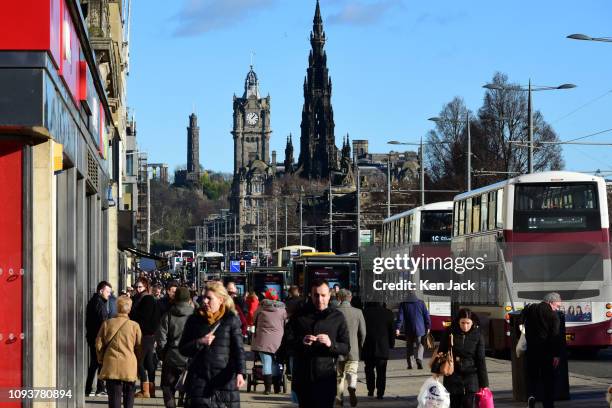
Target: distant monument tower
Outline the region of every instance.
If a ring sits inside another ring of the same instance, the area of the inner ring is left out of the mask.
[[[197,117],[195,113],[192,113],[189,117],[189,125],[187,128],[187,166],[186,170],[180,170],[175,173],[175,184],[181,186],[186,186],[190,185],[192,186],[199,183],[200,176],[199,149],[199,127],[197,123]]]

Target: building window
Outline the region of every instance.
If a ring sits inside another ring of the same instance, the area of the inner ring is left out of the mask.
[[[131,151],[133,152],[129,152],[126,156],[126,174],[129,176],[134,176],[134,156],[135,152]]]

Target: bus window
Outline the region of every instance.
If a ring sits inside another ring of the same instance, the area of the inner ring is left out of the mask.
[[[481,231],[486,231],[488,226],[488,203],[487,198],[488,200],[488,196],[486,193],[481,196]]]
[[[503,215],[503,210],[502,212],[503,207],[504,193],[503,189],[499,189],[497,192],[496,219],[496,228],[501,229],[502,229],[504,224]]]
[[[420,242],[440,242],[449,241],[451,236],[452,218],[452,213],[449,211],[423,211],[421,214],[421,233]]]
[[[463,235],[465,232],[465,201],[461,201],[460,203],[459,201],[459,235]]]
[[[465,220],[466,228],[466,234],[470,234],[472,231],[472,198],[467,198],[466,201],[466,222]]]
[[[480,197],[473,197],[472,200],[472,232],[479,232],[480,230]]]
[[[453,226],[453,236],[457,236],[458,234],[458,228],[459,222],[458,218],[459,212],[459,202],[455,202],[453,206],[454,207]]]
[[[488,230],[492,230],[496,228],[495,215],[496,217],[496,193],[495,191],[487,193],[489,197],[488,202],[488,207],[489,205],[488,214]]]

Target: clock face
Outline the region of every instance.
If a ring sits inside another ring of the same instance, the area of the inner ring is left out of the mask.
[[[259,117],[258,117],[257,113],[253,112],[249,112],[246,117],[246,120],[249,125],[255,125],[258,121]]]

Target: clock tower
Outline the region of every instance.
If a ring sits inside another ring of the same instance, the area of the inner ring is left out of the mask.
[[[265,250],[265,239],[261,239],[262,234],[257,231],[262,220],[266,194],[273,178],[275,170],[274,163],[270,163],[269,141],[272,132],[270,128],[270,96],[260,98],[258,77],[251,66],[245,80],[243,97],[233,97],[233,128],[231,133],[234,141],[234,172],[230,202],[231,212],[237,217],[239,247],[241,251],[246,249],[258,252]]]
[[[270,125],[270,96],[260,99],[258,79],[252,65],[245,79],[244,92],[242,99],[234,95],[233,106],[233,128],[232,133],[234,141],[234,175],[240,172],[240,170],[256,160],[260,160],[269,165],[270,161],[269,139],[271,134]]]

